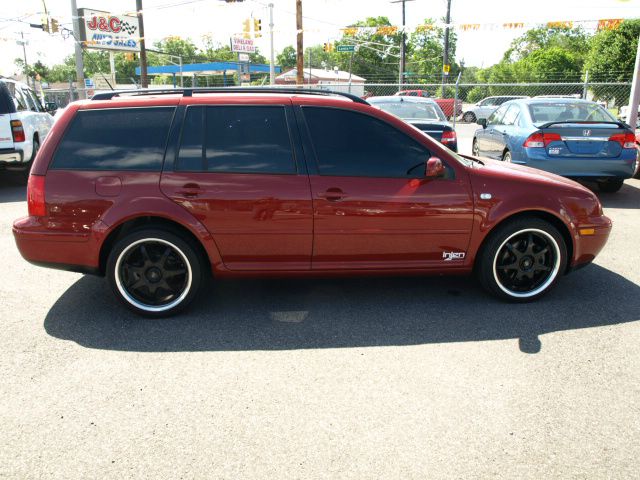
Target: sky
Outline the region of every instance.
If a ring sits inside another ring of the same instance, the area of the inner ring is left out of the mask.
[[[487,67],[499,61],[512,40],[524,31],[519,29],[508,30],[501,27],[503,23],[524,22],[528,25],[553,21],[580,21],[616,18],[640,18],[640,0],[452,0],[452,22],[480,24],[480,29],[473,31],[458,31],[457,60],[463,59],[468,66]],[[228,44],[230,36],[242,30],[242,21],[249,16],[262,19],[263,31],[267,30],[268,19],[267,0],[250,0],[229,4],[219,0],[143,0],[146,39],[148,43],[173,35],[191,39],[197,44],[201,44],[203,35],[209,34],[220,44]],[[26,51],[28,63],[39,60],[48,65],[59,63],[74,51],[72,39],[63,39],[60,34],[51,35],[30,27],[27,23],[40,23],[45,1],[49,14],[71,29],[70,0],[3,0],[0,19],[0,75],[12,75],[16,70],[14,59],[23,56],[23,48],[15,43],[23,34],[27,42]],[[305,47],[341,38],[340,28],[369,16],[387,16],[393,25],[401,25],[401,4],[386,0],[303,0],[304,32]],[[274,40],[276,53],[288,45],[295,45],[295,0],[271,0],[274,5]],[[422,23],[425,18],[443,18],[446,10],[446,0],[406,0],[407,29]],[[77,6],[123,14],[135,10],[135,0],[77,0]],[[258,48],[268,58],[269,47],[268,34],[256,41]]]

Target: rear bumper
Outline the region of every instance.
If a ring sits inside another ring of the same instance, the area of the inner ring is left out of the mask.
[[[39,217],[22,217],[13,223],[13,233],[17,247],[23,258],[33,264],[66,270],[88,273],[97,273],[99,269],[99,259],[100,245],[95,236],[88,232],[64,233],[53,231],[46,223],[46,219]]]
[[[0,149],[0,168],[10,166],[19,165],[23,163],[24,157],[24,153],[22,150],[14,149]]]
[[[629,178],[633,176],[635,168],[637,156],[636,150],[627,149],[617,158],[570,157],[549,157],[546,153],[546,149],[538,148],[524,148],[525,153],[522,159],[514,159],[514,163],[518,163],[550,172],[564,177],[581,178],[602,178],[606,177]]]

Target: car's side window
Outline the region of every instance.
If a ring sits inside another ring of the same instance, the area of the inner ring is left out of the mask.
[[[507,106],[502,106],[492,113],[487,120],[487,124],[490,125],[497,125],[501,124],[502,120],[507,109]]]
[[[178,158],[175,166],[176,170],[230,173],[296,174],[293,152],[284,106],[242,106],[231,105],[223,106],[191,107],[187,108]]]
[[[13,94],[14,92],[14,101],[16,105],[16,110],[19,111],[24,111],[28,110],[28,105],[26,100],[24,97],[22,92],[20,88],[15,88]]]
[[[32,111],[36,112],[37,108],[33,98],[31,96],[29,90],[23,89],[21,91],[26,101],[29,110]]]
[[[160,171],[165,150],[169,130],[175,109],[174,107],[152,107],[150,108],[121,108],[86,110],[79,111],[68,127],[55,153],[52,163],[52,169],[110,170]]]
[[[31,99],[31,103],[33,103],[34,109],[34,111],[39,112],[44,112],[44,109],[40,101],[40,100],[33,90],[29,89],[24,93]]]
[[[431,153],[416,141],[394,127],[374,117],[357,112],[335,108],[311,107],[304,107],[303,110],[315,151],[320,175],[402,178],[418,178],[424,176],[424,165]]]
[[[501,122],[504,125],[514,125],[517,121],[520,111],[519,107],[516,105],[510,105],[503,118]]]

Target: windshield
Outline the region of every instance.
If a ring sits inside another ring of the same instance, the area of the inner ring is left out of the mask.
[[[372,104],[384,111],[395,115],[402,119],[414,119],[440,121],[445,121],[444,115],[439,113],[437,107],[429,103],[405,102],[377,102]]]
[[[611,114],[597,104],[579,103],[564,103],[548,103],[532,104],[528,106],[533,122],[535,123],[558,122],[583,121],[596,122],[609,122],[616,121]]]

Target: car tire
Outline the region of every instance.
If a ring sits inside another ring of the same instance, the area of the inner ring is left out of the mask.
[[[468,123],[472,123],[476,122],[476,115],[472,112],[465,112],[462,118],[463,121]]]
[[[472,145],[472,156],[477,157],[481,156],[480,155],[479,147],[478,144],[477,139],[474,139]]]
[[[598,187],[601,192],[608,193],[614,193],[619,191],[622,187],[624,183],[624,179],[616,178],[610,180],[598,181]]]
[[[640,179],[640,144],[636,144],[636,146],[638,153],[637,152],[636,168],[634,173],[633,178]]]
[[[487,238],[479,254],[476,264],[476,274],[482,286],[488,291],[498,297],[512,302],[523,303],[536,300],[555,287],[561,275],[565,272],[568,260],[566,244],[560,232],[550,223],[536,217],[522,217],[499,226]]]
[[[502,161],[506,163],[512,163],[512,155],[510,151],[509,150],[505,150],[503,153],[502,157]]]
[[[158,228],[144,228],[130,233],[115,243],[107,259],[106,272],[108,282],[115,296],[133,311],[142,316],[154,318],[171,316],[185,309],[197,296],[204,282],[204,260],[192,241],[174,232]]]

